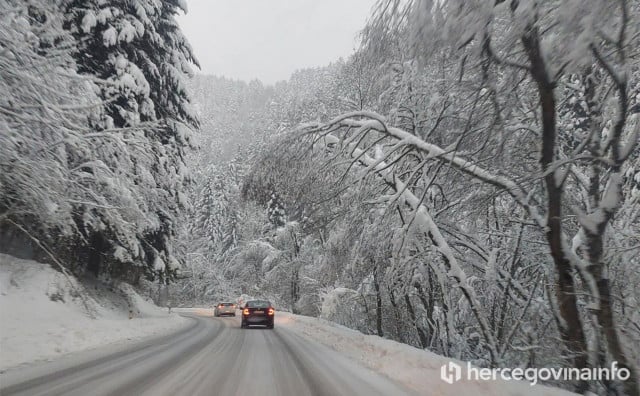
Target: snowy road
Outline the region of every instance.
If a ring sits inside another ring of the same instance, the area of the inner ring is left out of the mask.
[[[150,340],[125,348],[74,355],[47,364],[2,374],[0,378],[0,392],[3,396],[18,395],[277,395],[402,395],[408,393],[389,380],[357,364],[345,357],[319,344],[310,342],[298,336],[291,330],[276,323],[276,330],[254,329],[243,330],[239,328],[239,318],[214,318],[193,315],[193,323],[179,333]]]

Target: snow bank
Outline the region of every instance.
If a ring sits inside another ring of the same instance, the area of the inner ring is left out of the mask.
[[[187,324],[188,320],[156,306],[139,295],[128,285],[119,285],[119,293],[101,284],[81,285],[74,279],[70,280],[47,265],[28,260],[21,260],[8,255],[0,254],[0,370],[41,360],[51,360],[64,354],[95,348],[116,343],[131,342],[145,337],[163,334],[175,331]],[[78,291],[88,295],[84,302],[78,296]]]
[[[575,394],[559,389],[537,385],[532,387],[528,382],[508,381],[470,381],[465,379],[465,369],[463,368],[462,380],[451,384],[445,382],[440,378],[441,366],[453,360],[400,343],[375,336],[364,334],[326,320],[289,314],[279,311],[276,315],[276,326],[293,330],[296,334],[325,345],[420,394],[429,395],[482,395],[505,396],[509,395],[566,396]],[[464,367],[467,363],[456,362]]]

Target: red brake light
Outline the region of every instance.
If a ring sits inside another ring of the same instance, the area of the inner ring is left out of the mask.
[[[273,308],[269,308],[268,311],[268,315],[270,316],[274,315],[275,312]]]
[[[220,305],[219,303],[218,308],[222,308],[223,307],[221,303]]]
[[[249,315],[249,309],[247,308],[246,307],[243,311],[243,315]]]

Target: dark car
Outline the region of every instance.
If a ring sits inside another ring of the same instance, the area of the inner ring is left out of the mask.
[[[257,325],[265,326],[270,329],[274,329],[274,322],[275,310],[269,301],[263,300],[253,300],[251,301],[247,301],[242,311],[242,317],[241,328],[246,328],[250,326]]]

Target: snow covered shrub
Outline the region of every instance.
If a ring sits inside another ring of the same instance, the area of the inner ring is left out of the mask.
[[[343,325],[350,328],[370,333],[365,330],[369,327],[366,321],[365,308],[362,303],[362,299],[358,292],[354,290],[342,287],[335,288],[327,288],[325,292],[321,293],[320,297],[322,304],[320,311],[320,317],[327,320]]]

